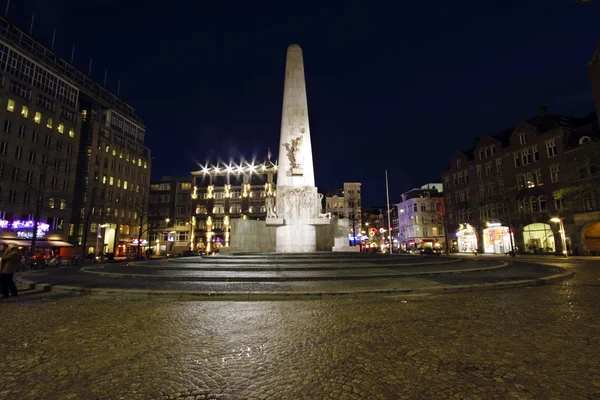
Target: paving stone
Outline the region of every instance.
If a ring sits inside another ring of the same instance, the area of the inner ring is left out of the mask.
[[[0,302],[0,312],[3,352],[0,362],[0,398],[13,399],[219,399],[387,399],[452,398],[495,399],[598,398],[600,390],[600,339],[600,270],[594,263],[565,265],[578,274],[571,280],[550,285],[495,291],[423,296],[380,296],[302,301],[206,302],[127,300],[23,291],[21,297]]]

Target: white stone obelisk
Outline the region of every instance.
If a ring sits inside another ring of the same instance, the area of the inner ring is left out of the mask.
[[[312,252],[317,250],[316,235],[316,225],[330,224],[330,220],[320,215],[322,196],[318,194],[315,184],[307,101],[302,52],[301,48],[296,44],[288,46],[287,51],[280,142],[275,209],[275,213],[267,212],[266,225],[276,226],[276,252]]]

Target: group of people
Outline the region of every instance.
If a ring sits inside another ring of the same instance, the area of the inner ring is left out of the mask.
[[[0,245],[1,264],[0,269],[0,284],[3,298],[7,298],[11,295],[14,296],[18,296],[18,291],[13,278],[23,257],[23,253],[19,249],[17,244],[13,243],[9,243],[7,247]]]

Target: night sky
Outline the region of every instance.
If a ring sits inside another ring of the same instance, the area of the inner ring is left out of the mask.
[[[286,47],[295,42],[303,48],[317,186],[340,187],[344,181],[362,182],[364,204],[376,205],[385,203],[385,169],[389,170],[391,202],[397,202],[402,191],[430,182],[437,182],[456,150],[469,147],[474,137],[499,131],[536,114],[540,104],[548,105],[549,112],[582,117],[594,109],[586,66],[600,37],[600,0],[582,6],[571,0],[441,1],[363,2],[303,1],[198,1],[154,2],[135,0],[12,0],[8,17],[27,32],[35,12],[33,35],[49,47],[53,29],[57,29],[55,50],[69,61],[75,43],[75,64],[85,72],[92,56],[92,74],[101,84],[108,69],[108,88],[116,92],[118,78],[121,82],[121,95],[147,124],[146,143],[153,152],[153,175],[187,175],[197,162],[204,163],[212,152],[214,159],[265,157],[269,146],[275,155],[278,147]]]

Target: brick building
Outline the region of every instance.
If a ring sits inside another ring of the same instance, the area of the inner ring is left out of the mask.
[[[581,118],[550,114],[545,107],[540,107],[539,114],[495,135],[487,135],[477,139],[471,149],[457,152],[451,160],[451,166],[442,173],[448,224],[447,229],[454,250],[461,252],[479,251],[489,253],[505,253],[514,248],[522,252],[555,252],[562,251],[558,224],[549,221],[559,216],[564,220],[567,232],[567,247],[571,248],[578,240],[574,232],[573,211],[565,207],[565,201],[556,195],[569,183],[567,179],[569,168],[566,154],[578,151],[579,141],[585,135],[594,137],[597,124],[595,112]]]

